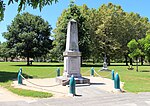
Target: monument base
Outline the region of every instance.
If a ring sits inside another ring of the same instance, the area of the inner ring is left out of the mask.
[[[70,77],[66,78],[65,78],[62,76],[58,77],[56,77],[56,82],[64,86],[69,85]],[[77,77],[79,78],[75,78],[76,84],[90,84],[90,79],[82,77]]]

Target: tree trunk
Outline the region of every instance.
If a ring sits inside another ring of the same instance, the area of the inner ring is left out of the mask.
[[[14,57],[13,58],[12,56],[10,61],[13,61]]]
[[[95,64],[95,59],[93,57],[93,64]]]
[[[30,65],[29,60],[29,53],[27,53],[27,66],[29,66]]]
[[[136,70],[138,73],[138,58],[136,58]]]
[[[128,57],[125,53],[124,57],[125,55],[125,61],[127,67],[128,65]]]
[[[141,56],[141,65],[143,65],[143,60],[144,62],[143,56]]]
[[[109,67],[110,65],[110,56],[107,56],[107,63]]]
[[[44,58],[44,62],[46,62],[46,56],[42,57]]]
[[[37,62],[39,62],[38,57],[36,57]]]
[[[6,56],[5,61],[8,62],[8,58]]]
[[[132,58],[130,58],[130,65],[134,65],[132,63]]]

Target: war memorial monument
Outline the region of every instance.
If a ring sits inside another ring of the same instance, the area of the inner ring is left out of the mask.
[[[77,22],[73,19],[69,21],[67,28],[67,33],[66,44],[66,48],[64,52],[63,51],[64,61],[64,69],[63,76],[57,77],[56,80],[57,82],[63,84],[61,85],[65,85],[68,84],[69,80],[72,75],[75,77],[76,83],[77,84],[83,84],[87,83],[90,84],[90,79],[89,79],[82,77],[81,73],[80,73],[81,57],[81,52],[79,51],[78,40],[78,31]]]

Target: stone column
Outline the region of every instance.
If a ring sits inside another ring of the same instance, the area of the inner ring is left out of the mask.
[[[80,70],[81,54],[81,52],[79,52],[78,39],[78,32],[77,23],[76,21],[72,19],[73,20],[69,21],[67,29],[67,36],[66,45],[66,49],[64,53],[63,51],[64,61],[64,71],[63,75],[65,78],[70,77],[71,77],[72,74],[75,77],[81,77]]]

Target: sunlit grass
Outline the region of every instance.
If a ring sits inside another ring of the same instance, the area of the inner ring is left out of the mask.
[[[27,75],[28,77],[39,78],[51,78],[56,77],[56,69],[59,67],[61,71],[61,76],[63,72],[63,63],[45,63],[33,62],[33,65],[31,66],[26,66],[26,62],[0,62],[0,83],[1,85],[5,85],[6,81],[12,81],[12,79],[17,78],[17,74],[20,67],[22,67],[23,71],[23,74]],[[111,70],[114,69],[116,74],[117,73],[118,73],[122,82],[125,82],[124,89],[128,91],[129,92],[150,92],[150,66],[139,66],[139,72],[136,72],[136,66],[133,66],[134,70],[127,70],[128,66],[125,66],[125,63],[112,63],[112,66],[107,67]],[[89,76],[90,74],[90,69],[93,67],[98,74],[104,77],[111,78],[111,71],[102,72],[100,71],[102,67],[102,64],[97,63],[96,65],[91,64],[93,63],[89,63],[85,65],[84,64],[81,68],[81,74],[84,76]],[[97,76],[96,73],[95,76]],[[4,73],[5,71],[5,75]],[[3,77],[2,75],[3,73]]]

